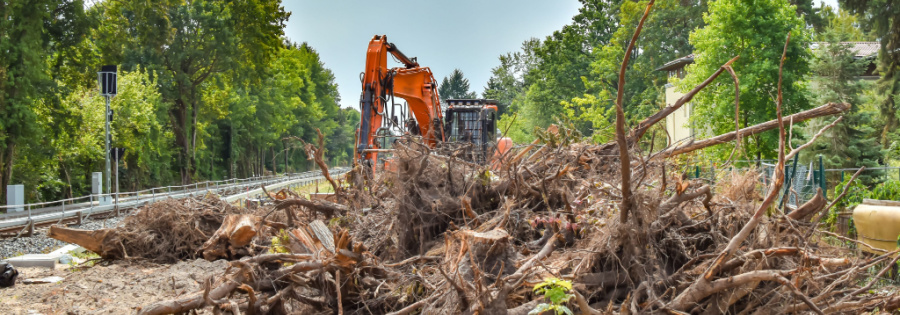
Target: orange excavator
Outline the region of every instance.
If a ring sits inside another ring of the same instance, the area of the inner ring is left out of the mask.
[[[496,139],[497,101],[483,99],[447,100],[449,104],[445,121],[437,91],[438,85],[430,69],[419,65],[416,58],[409,58],[393,44],[387,41],[386,35],[375,35],[368,45],[365,70],[361,75],[362,90],[360,100],[361,121],[357,132],[355,158],[358,162],[372,170],[390,168],[384,165],[387,159],[379,159],[379,153],[390,153],[394,139],[404,134],[420,135],[424,143],[432,148],[447,141],[472,143],[477,152],[470,154],[474,162],[487,162],[487,158],[493,152],[492,162],[497,163],[499,157],[512,147],[509,138]],[[387,68],[388,54],[400,63],[402,67]],[[395,96],[406,100],[406,105],[397,104],[394,100]]]

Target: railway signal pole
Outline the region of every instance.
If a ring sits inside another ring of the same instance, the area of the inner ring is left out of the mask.
[[[105,97],[106,104],[105,111],[105,166],[107,193],[112,193],[111,176],[110,149],[110,124],[112,119],[113,113],[110,107],[110,101],[117,93],[117,70],[115,65],[106,65],[101,67],[101,69],[98,73],[99,79],[99,87],[100,95]]]

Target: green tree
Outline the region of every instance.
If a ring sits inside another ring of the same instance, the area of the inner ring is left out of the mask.
[[[85,18],[83,0],[50,1],[46,0],[22,1],[0,0],[0,71],[0,198],[5,198],[6,186],[12,182],[13,170],[21,143],[37,137],[38,127],[34,110],[43,95],[53,96],[56,83],[49,72],[45,56],[52,55],[82,41],[86,25],[81,21]]]
[[[866,84],[858,78],[866,69],[871,59],[855,59],[850,45],[843,42],[858,34],[854,32],[845,32],[844,26],[838,23],[832,23],[821,36],[826,40],[815,52],[815,57],[811,65],[813,75],[811,87],[811,99],[818,104],[830,102],[843,102],[852,104],[850,112],[844,114],[844,119],[825,133],[815,144],[808,148],[804,156],[806,160],[811,160],[820,155],[824,157],[823,161],[828,168],[856,168],[864,166],[870,168],[878,166],[884,155],[878,142],[877,132],[870,122],[876,119],[874,113],[863,111],[861,94]],[[805,129],[805,134],[813,135],[834,118],[813,120]],[[860,174],[860,180],[869,185],[880,177],[881,171],[871,172]]]
[[[440,97],[442,102],[448,99],[459,99],[476,98],[477,96],[475,93],[470,91],[470,84],[468,79],[464,77],[464,75],[462,71],[458,69],[454,69],[449,76],[444,77],[438,88],[438,94]],[[446,106],[441,106],[445,108],[446,110]]]
[[[596,47],[608,42],[618,26],[617,14],[622,1],[581,0],[582,6],[573,18],[573,23],[562,27],[536,45],[529,47],[537,62],[525,75],[525,95],[520,104],[515,106],[519,116],[517,120],[524,130],[531,131],[534,127],[543,128],[555,122],[558,116],[569,114],[563,102],[584,94],[586,90],[582,77],[588,76],[591,70],[592,52]],[[582,133],[589,134],[590,125],[580,124],[579,128]]]
[[[839,4],[844,8],[863,17],[863,21],[866,27],[870,28],[872,32],[882,45],[878,57],[878,72],[882,75],[877,84],[878,94],[883,96],[880,106],[880,111],[884,124],[882,131],[882,146],[898,146],[900,138],[897,131],[900,126],[900,120],[897,109],[900,98],[900,0],[870,0],[860,1],[840,0]]]
[[[735,56],[741,56],[732,66],[740,78],[740,126],[745,127],[771,120],[775,117],[779,63],[788,33],[791,37],[784,66],[783,77],[784,114],[794,113],[811,107],[805,96],[803,77],[809,70],[808,60],[810,56],[809,46],[810,36],[801,17],[797,16],[796,9],[785,0],[721,0],[709,3],[709,13],[704,15],[705,27],[695,30],[689,38],[694,47],[695,63],[687,67],[687,77],[677,83],[682,92],[692,88],[707,78],[722,65]],[[703,137],[733,131],[735,127],[734,88],[731,78],[721,76],[693,99],[692,124]],[[742,145],[746,154],[758,158],[775,156],[776,132],[768,132],[745,138]],[[711,150],[726,155],[731,149],[720,146]]]
[[[210,0],[186,1],[169,0],[160,2],[113,2],[108,6],[106,30],[113,41],[110,48],[119,48],[120,53],[113,52],[112,57],[119,57],[127,70],[142,65],[158,73],[161,92],[165,100],[172,103],[170,110],[171,124],[178,150],[178,164],[182,183],[192,182],[197,169],[197,152],[203,125],[209,126],[209,121],[198,121],[205,107],[219,105],[204,103],[203,88],[210,88],[206,83],[211,78],[222,75],[231,76],[233,80],[259,80],[258,74],[281,45],[284,23],[290,14],[284,11],[278,0],[228,1],[214,1]]]
[[[519,115],[519,110],[526,97],[526,87],[531,83],[526,81],[526,74],[536,67],[539,61],[534,54],[535,48],[541,44],[541,39],[532,38],[523,42],[521,51],[504,54],[499,57],[500,64],[492,69],[492,75],[483,93],[483,98],[497,99],[500,118],[497,126],[516,142],[529,142],[533,140],[532,130],[528,130],[523,121],[528,118],[524,115]]]
[[[670,60],[690,54],[692,50],[689,40],[690,32],[703,25],[702,14],[707,9],[704,1],[659,0],[654,6],[653,11],[647,20],[626,72],[626,79],[624,108],[630,122],[638,121],[658,110],[664,103],[664,86],[667,82],[667,73],[655,70]],[[613,35],[609,42],[593,50],[590,76],[583,77],[588,92],[582,96],[576,97],[566,104],[571,110],[570,115],[582,114],[576,118],[589,122],[592,127],[593,139],[598,142],[605,142],[611,140],[613,134],[612,125],[614,102],[618,87],[618,73],[624,56],[624,52],[647,5],[647,1],[635,2],[627,1],[622,3],[618,16],[621,25]]]
[[[825,5],[816,12],[820,17],[819,19],[824,22],[821,28],[816,28],[816,41],[828,41],[824,34],[829,31],[835,32],[841,35],[843,41],[874,41],[875,39],[870,35],[866,35],[867,31],[863,29],[857,15],[853,14],[846,10],[840,9],[835,10],[832,6]]]

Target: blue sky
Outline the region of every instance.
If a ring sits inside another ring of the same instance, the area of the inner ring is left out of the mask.
[[[302,0],[285,0],[283,4],[292,14],[285,31],[288,38],[296,42],[307,42],[319,52],[327,67],[334,72],[342,100],[341,106],[357,108],[360,90],[359,73],[363,71],[366,46],[374,34],[387,35],[390,42],[396,44],[407,56],[416,57],[421,65],[430,67],[439,81],[455,68],[461,69],[470,81],[471,89],[481,94],[490,76],[490,70],[499,64],[498,55],[519,50],[521,43],[532,37],[542,38],[570,23],[581,4],[576,0],[537,1],[533,0],[471,0],[437,1],[388,0],[378,1],[343,0],[320,1]],[[837,6],[837,0],[824,0],[827,5]],[[823,0],[814,0],[818,7]]]
[[[480,94],[490,76],[490,70],[499,64],[499,55],[519,49],[522,42],[532,37],[542,38],[570,23],[580,6],[577,0],[534,1],[530,0],[495,0],[415,1],[407,0],[385,1],[334,0],[330,1],[286,0],[283,4],[292,14],[285,30],[288,39],[297,42],[307,42],[318,51],[326,66],[334,72],[341,96],[341,107],[358,107],[360,88],[359,73],[364,71],[366,46],[374,34],[384,34],[408,56],[417,57],[421,65],[430,67],[438,81],[458,67],[470,81],[471,89]]]

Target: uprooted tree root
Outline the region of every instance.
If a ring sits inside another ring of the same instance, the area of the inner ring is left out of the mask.
[[[620,95],[617,101],[617,142],[601,145],[574,142],[571,126],[552,127],[530,146],[503,157],[502,166],[492,169],[461,161],[457,155],[433,151],[414,138],[404,138],[394,149],[394,171],[371,172],[358,166],[345,177],[352,185],[338,189],[339,181],[332,180],[341,203],[292,196],[256,212],[257,218],[241,219],[259,225],[252,240],[229,223],[217,229],[211,243],[220,244],[226,253],[246,252],[245,257],[225,256],[233,261],[223,275],[207,281],[203,291],[140,308],[142,314],[180,313],[207,307],[216,312],[260,314],[310,313],[333,314],[527,314],[546,299],[531,290],[549,276],[572,282],[568,307],[582,314],[618,313],[623,314],[661,313],[682,314],[862,313],[876,310],[890,312],[900,309],[900,295],[895,287],[875,286],[900,257],[897,251],[870,257],[840,256],[817,239],[819,218],[835,204],[817,197],[788,215],[775,205],[784,181],[783,163],[812,142],[787,151],[785,129],[789,123],[839,113],[849,108],[848,104],[831,104],[783,118],[779,78],[776,120],[703,141],[670,148],[645,157],[638,144],[642,135],[726,70],[737,80],[729,62],[675,104],[639,123],[625,135]],[[714,186],[674,174],[666,158],[775,128],[779,128],[779,159],[765,195],[760,195],[756,173],[730,174]],[[628,48],[632,49],[652,5],[651,1]],[[317,157],[322,144],[307,147]],[[618,87],[623,89],[625,68],[623,64]],[[830,124],[812,138],[818,138]],[[317,164],[327,173],[324,162]]]
[[[94,231],[86,231],[55,226],[51,227],[49,236],[78,244],[108,259],[135,258],[145,258],[155,262],[170,263],[186,259],[200,258],[198,251],[220,226],[227,215],[234,214],[247,213],[246,209],[233,206],[212,195],[207,196],[179,200],[171,199],[162,200],[142,207],[132,215],[127,217],[115,228],[102,229]]]
[[[265,235],[282,239],[277,246],[260,236],[252,246],[273,246],[281,249],[234,260],[224,275],[208,282],[205,290],[176,300],[159,302],[141,309],[144,314],[176,313],[204,307],[236,313],[319,313],[526,314],[544,300],[530,289],[549,276],[573,282],[572,309],[582,313],[737,313],[748,310],[764,313],[855,313],[874,310],[890,311],[900,307],[900,297],[891,295],[892,287],[871,294],[874,281],[869,269],[885,270],[897,259],[891,253],[869,258],[836,257],[806,235],[815,227],[806,216],[797,220],[779,212],[758,218],[757,223],[731,257],[721,260],[722,253],[754,218],[760,205],[757,174],[751,172],[726,176],[715,189],[697,180],[682,180],[673,174],[661,172],[665,162],[634,160],[634,201],[631,218],[623,224],[619,219],[618,158],[605,147],[577,143],[565,146],[545,145],[540,156],[527,156],[497,173],[469,165],[448,169],[451,157],[429,154],[428,149],[415,145],[400,146],[397,153],[398,172],[381,174],[380,181],[363,188],[377,202],[312,221],[299,219],[278,234],[271,228]],[[290,208],[299,213],[319,213],[314,203]],[[828,209],[821,204],[810,215]],[[662,186],[664,175],[669,186]]]

